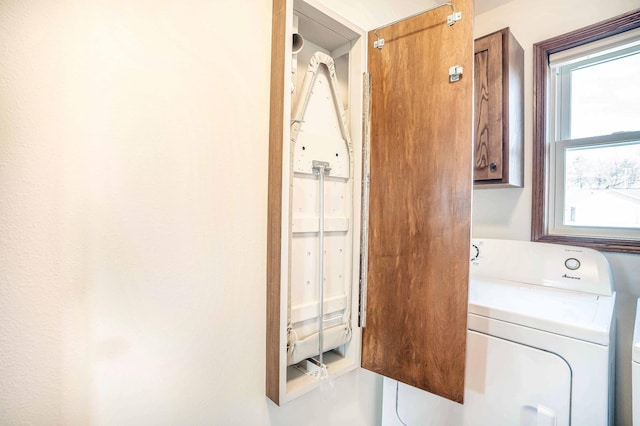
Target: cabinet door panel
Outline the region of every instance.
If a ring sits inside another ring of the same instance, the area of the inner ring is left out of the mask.
[[[502,179],[503,167],[503,112],[502,49],[502,33],[498,32],[476,41],[475,48],[475,130],[474,180],[489,180]]]
[[[473,13],[471,0],[453,1],[456,11],[462,11],[462,20],[451,26],[446,24],[451,8],[443,7],[377,31],[386,40],[382,49],[372,48],[377,37],[372,31],[369,35],[369,69],[371,76],[371,146],[370,163],[369,258],[367,300],[367,322],[363,332],[362,367],[458,402],[463,402],[465,358],[472,171],[472,90],[473,48],[472,31]],[[454,65],[462,66],[465,73],[458,82],[449,82],[448,69]]]

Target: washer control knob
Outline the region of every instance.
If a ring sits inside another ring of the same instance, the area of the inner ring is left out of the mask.
[[[473,261],[477,259],[479,255],[479,249],[477,245],[473,244],[471,246],[471,257],[470,261]]]
[[[565,265],[568,269],[572,270],[576,270],[580,268],[581,265],[579,260],[575,258],[569,258],[565,260]]]

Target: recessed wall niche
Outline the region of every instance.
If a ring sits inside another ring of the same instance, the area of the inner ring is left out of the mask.
[[[280,405],[360,366],[361,331],[358,327],[362,148],[362,83],[366,65],[365,32],[321,5],[310,1],[285,1],[282,16],[274,14],[274,25],[284,25],[286,45],[279,47],[286,78],[282,85],[282,105],[275,105],[272,92],[272,120],[274,109],[280,108],[283,120],[281,141],[272,134],[271,143],[281,143],[281,200],[278,205],[270,199],[269,216],[273,222],[279,216],[279,259],[270,259],[268,290],[267,373],[267,396]]]

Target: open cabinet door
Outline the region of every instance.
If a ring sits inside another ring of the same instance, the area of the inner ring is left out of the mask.
[[[458,402],[463,402],[464,387],[468,277],[471,211],[472,169],[473,12],[471,0],[460,0],[451,2],[463,18],[450,27],[446,17],[453,12],[447,5],[376,31],[385,41],[381,49],[372,47],[379,38],[373,31],[369,33],[368,68],[371,76],[370,171],[367,305],[362,347],[362,367]],[[454,66],[461,66],[464,72],[458,81],[450,82],[449,69]]]
[[[360,366],[462,403],[464,383],[472,165],[472,83],[473,77],[472,0],[453,0],[454,9],[463,16],[451,26],[447,22],[453,6],[447,5],[377,31],[385,40],[382,50],[372,47],[378,36],[368,33],[315,0],[273,0],[273,16],[268,201],[266,373],[266,395],[278,406],[319,388],[329,376],[336,379]],[[365,328],[358,327],[358,308],[361,219],[366,217],[361,207],[362,163],[370,157],[370,191],[368,239],[368,290]],[[371,78],[370,155],[363,148],[363,83],[367,62]],[[449,82],[449,67],[460,66],[464,72],[459,81]],[[306,76],[315,75],[315,84],[305,84]],[[293,41],[304,36],[302,47]]]

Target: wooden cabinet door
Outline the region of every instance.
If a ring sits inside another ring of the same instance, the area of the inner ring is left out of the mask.
[[[524,51],[508,28],[498,31],[475,40],[475,59],[474,76],[475,94],[474,125],[475,133],[474,150],[474,180],[477,188],[522,187],[524,183],[523,166],[523,142],[524,132],[523,121],[524,109],[523,94],[524,88],[523,83]]]
[[[452,11],[446,6],[379,30],[378,34],[385,39],[382,49],[372,48],[377,35],[369,33],[368,65],[371,78],[369,237],[366,326],[363,330],[362,367],[458,402],[463,402],[464,383],[471,207],[472,169],[473,13],[471,0],[453,1],[456,11],[462,11],[462,20],[451,26],[447,25],[447,17]],[[463,66],[464,73],[459,81],[449,82],[449,67]]]
[[[503,78],[502,32],[497,32],[477,40],[475,44],[475,135],[474,168],[474,180],[480,181],[485,180],[500,180],[503,176]]]

